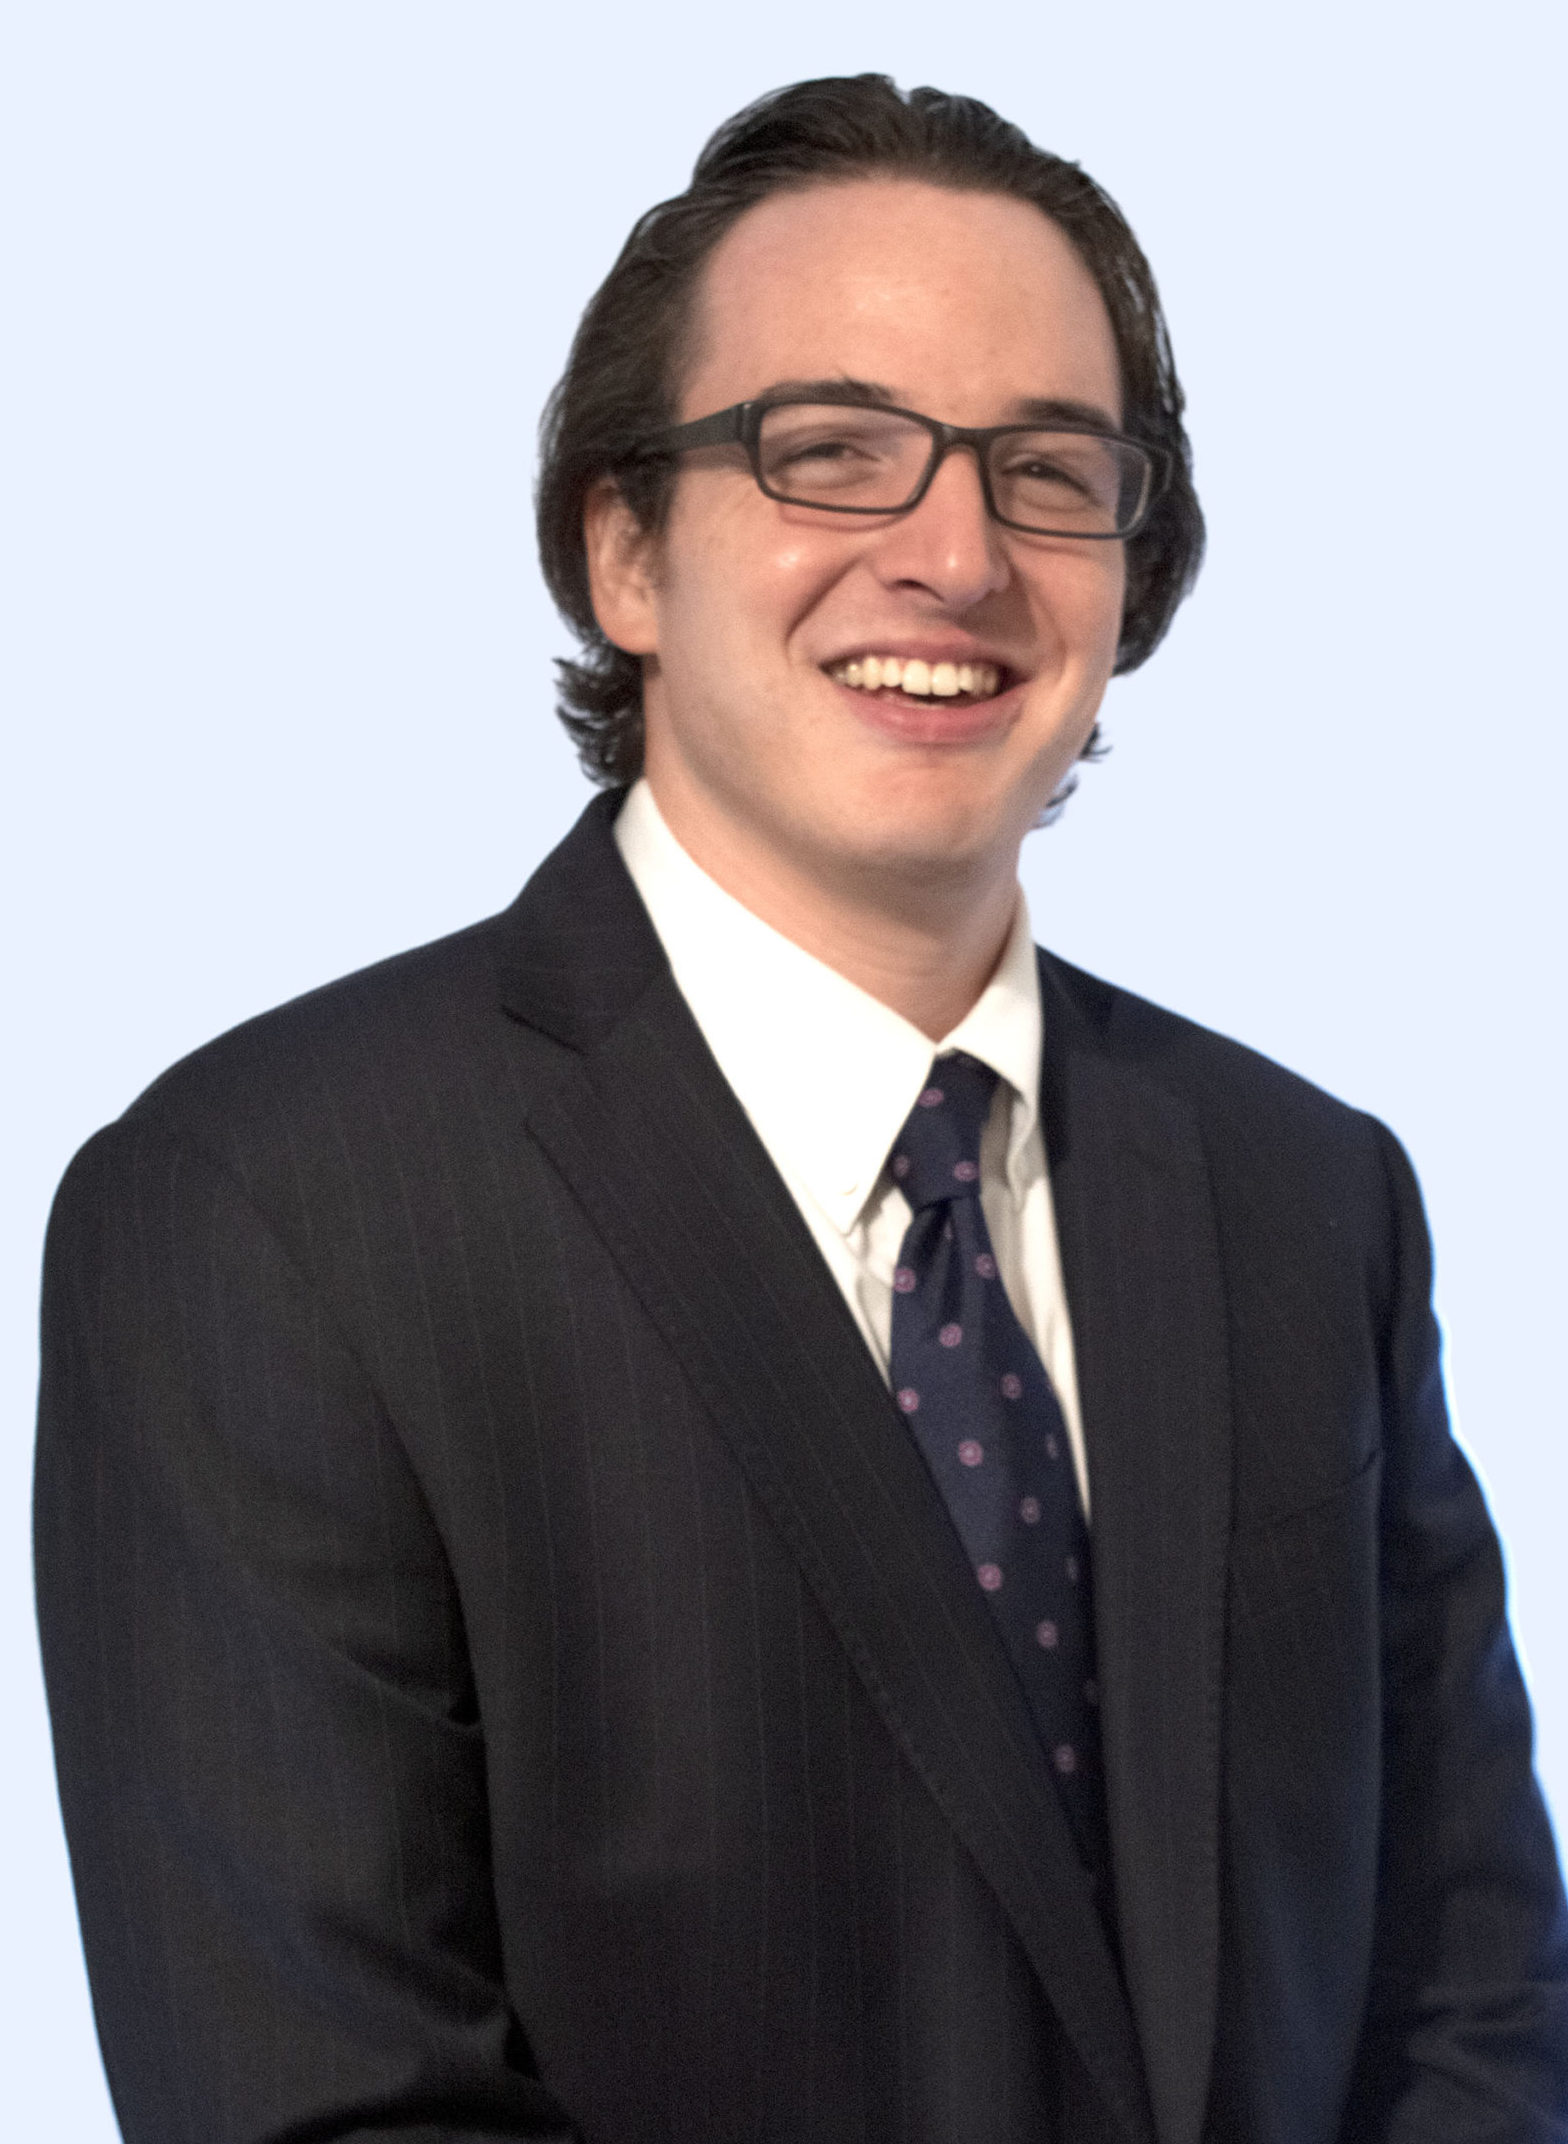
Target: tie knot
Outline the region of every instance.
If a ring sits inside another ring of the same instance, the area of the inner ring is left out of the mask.
[[[913,1211],[940,1201],[979,1195],[981,1138],[999,1076],[993,1070],[965,1053],[956,1053],[935,1060],[929,1079],[894,1144],[890,1168]]]

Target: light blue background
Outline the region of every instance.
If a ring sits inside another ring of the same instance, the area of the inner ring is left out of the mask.
[[[1548,1783],[1568,1808],[1562,1345],[1568,1158],[1561,1087],[1563,498],[1560,15],[1527,5],[995,4],[538,7],[484,0],[110,6],[13,0],[1,25],[0,684],[6,721],[7,1121],[26,1127],[4,1184],[3,1674],[6,1943],[1,1961],[6,2133],[97,2144],[114,2135],[93,2048],[46,1749],[28,1597],[26,1532],[36,1259],[49,1193],[72,1150],[173,1058],[252,1011],[503,904],[587,795],[550,712],[549,659],[567,645],[536,583],[529,513],[533,426],[578,312],[638,210],[679,186],[717,119],[780,80],[871,67],[988,96],[1048,146],[1083,159],[1121,200],[1160,273],[1185,382],[1213,546],[1201,589],[1146,673],[1111,690],[1112,757],[1027,859],[1037,931],[1063,953],[1245,1039],[1391,1121],[1414,1152],[1433,1218],[1457,1412],[1507,1538]]]

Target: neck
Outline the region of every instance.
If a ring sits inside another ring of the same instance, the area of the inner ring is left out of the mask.
[[[914,867],[904,873],[852,862],[833,865],[780,853],[710,813],[687,811],[683,787],[650,780],[655,802],[676,840],[711,878],[761,920],[905,1018],[933,1041],[939,1041],[963,1019],[986,988],[1007,944],[1017,907],[1016,855],[1002,863],[941,876]]]

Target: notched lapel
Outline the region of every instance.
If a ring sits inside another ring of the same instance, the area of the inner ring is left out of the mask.
[[[508,964],[507,1005],[580,1052],[530,1110],[529,1125],[680,1360],[716,1426],[802,1568],[882,1717],[995,1891],[1082,2061],[1132,2144],[1152,2135],[1132,2018],[1020,1694],[940,1499],[791,1198],[701,1039],[609,839],[609,812],[596,832],[598,859],[574,836],[585,904],[554,888],[555,928],[535,940],[549,955]],[[560,953],[575,912],[589,925],[587,996],[572,999]],[[613,946],[612,981],[592,959]]]
[[[1209,1171],[1194,1110],[1093,1017],[1093,1010],[1047,959],[1042,968],[1047,1046],[1044,1116],[1090,1470],[1095,1603],[1105,1749],[1123,1953],[1161,2144],[1197,2144],[1205,2110],[1214,2033],[1219,1934],[1219,1804],[1224,1605],[1231,1488],[1230,1379],[1225,1299]]]

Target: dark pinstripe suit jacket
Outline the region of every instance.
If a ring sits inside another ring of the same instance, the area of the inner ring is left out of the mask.
[[[1118,1881],[1119,1961],[1086,1899],[1021,1698],[935,1492],[798,1214],[698,1036],[612,843],[603,799],[503,916],[263,1017],[176,1067],[72,1165],[50,1231],[36,1534],[43,1630],[68,1831],[109,2078],[131,2144],[583,2138],[608,2144],[1331,2144],[1563,2137],[1568,1952],[1492,1531],[1443,1420],[1423,1225],[1407,1164],[1382,1129],[1235,1047],[1045,958],[1047,1132],[1092,1469],[1104,1723]]]

